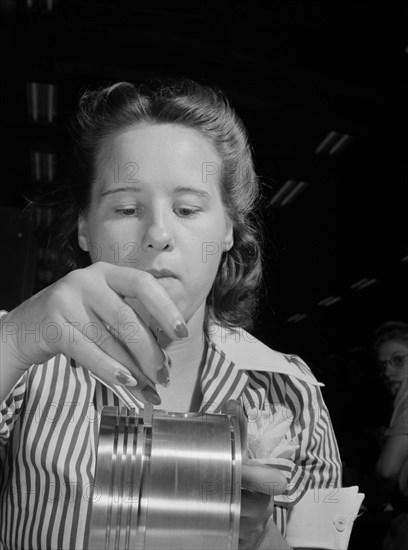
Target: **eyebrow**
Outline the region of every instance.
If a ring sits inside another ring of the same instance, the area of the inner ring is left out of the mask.
[[[203,190],[192,187],[181,186],[177,186],[172,192],[177,194],[188,193],[193,194],[197,196],[202,197],[208,200],[212,198],[210,194]],[[131,186],[126,186],[124,187],[120,187],[113,189],[101,192],[99,195],[99,200],[102,200],[104,197],[115,193],[132,191],[133,192],[140,192],[143,190],[139,187]]]

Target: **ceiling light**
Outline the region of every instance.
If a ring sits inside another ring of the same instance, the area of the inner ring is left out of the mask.
[[[308,185],[308,182],[302,181],[300,181],[294,189],[282,200],[281,205],[282,206],[284,206],[288,204],[294,200]]]
[[[331,131],[322,141],[318,146],[315,151],[316,154],[320,153],[325,152],[337,141],[339,134],[335,131]]]
[[[55,179],[56,171],[55,169],[56,165],[56,159],[54,151],[33,148],[30,153],[31,168],[31,172],[32,180],[36,182],[47,183],[51,182]]]
[[[325,305],[327,307],[332,305],[340,301],[341,301],[342,298],[339,296],[335,296],[337,297],[333,297],[332,300],[328,301]]]
[[[29,118],[35,122],[42,122],[51,123],[55,121],[57,109],[57,86],[53,84],[40,83],[36,82],[27,82],[26,86],[27,96],[27,109]]]
[[[56,2],[55,0],[26,0],[25,5],[28,10],[32,10],[51,11],[55,8]]]
[[[319,301],[317,305],[320,306],[325,306],[327,302],[331,301],[334,297],[332,296],[330,296],[326,298],[320,301]]]
[[[314,152],[317,154],[324,154],[333,155],[343,149],[346,144],[351,140],[351,136],[348,134],[343,134],[339,132],[335,131],[330,131],[327,136],[323,139]]]
[[[365,278],[362,279],[351,285],[351,288],[354,289],[363,289],[377,282],[378,281],[374,278],[369,279]]]
[[[290,322],[294,323],[299,322],[304,319],[307,318],[307,314],[303,313],[297,313],[288,318],[288,322]]]
[[[287,194],[291,192],[296,185],[296,181],[291,179],[286,181],[280,189],[274,195],[269,203],[269,207],[281,201]]]
[[[329,155],[332,155],[344,148],[344,147],[349,140],[350,142],[351,136],[347,134],[344,134],[332,147],[329,152]]]
[[[327,307],[336,303],[342,299],[340,296],[330,296],[326,298],[317,303],[318,306],[323,306]]]
[[[364,284],[368,279],[366,278],[362,278],[364,279],[361,279],[351,285],[350,288],[355,289],[359,288],[361,284]]]
[[[377,280],[373,278],[371,279],[370,279],[364,283],[360,285],[359,289],[363,289],[376,283],[377,281]]]

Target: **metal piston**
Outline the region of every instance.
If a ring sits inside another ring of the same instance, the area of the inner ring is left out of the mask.
[[[175,413],[157,410],[147,404],[139,416],[122,408],[120,415],[117,407],[104,407],[101,420],[94,491],[92,497],[92,513],[87,535],[87,549],[92,550],[140,550],[234,550],[238,549],[241,487],[241,446],[239,424],[234,415],[197,413]]]

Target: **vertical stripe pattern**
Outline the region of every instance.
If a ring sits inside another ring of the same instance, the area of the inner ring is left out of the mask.
[[[2,478],[0,516],[0,548],[25,550],[64,548],[68,549],[83,548],[83,533],[90,503],[89,493],[95,467],[96,443],[99,431],[98,419],[94,414],[93,399],[95,383],[85,369],[72,369],[65,356],[59,355],[48,362],[31,368],[27,379],[24,405],[16,421],[19,426],[19,440],[8,477]],[[8,451],[15,447],[9,443]]]
[[[0,480],[0,550],[30,550],[43,549],[82,550],[86,524],[90,516],[98,437],[102,407],[108,405],[140,409],[141,405],[127,389],[116,385],[109,386],[60,354],[44,365],[34,365],[19,382],[0,408],[1,475]],[[286,528],[288,506],[299,500],[308,487],[341,486],[340,459],[329,416],[318,387],[285,374],[239,370],[216,343],[206,340],[201,377],[202,402],[201,411],[213,413],[220,412],[222,404],[231,399],[240,400],[250,422],[255,419],[250,427],[253,443],[249,440],[249,454],[262,462],[278,467],[290,480],[286,493],[275,498],[274,520],[284,535]],[[293,461],[262,453],[259,449],[267,448],[268,438],[272,438],[285,426],[284,440],[294,446]],[[301,362],[300,373],[307,373],[307,367]],[[289,356],[292,362],[300,362],[296,356]],[[258,432],[260,445],[255,445]]]

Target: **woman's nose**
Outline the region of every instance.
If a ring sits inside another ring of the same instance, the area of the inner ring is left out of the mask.
[[[153,249],[158,251],[165,250],[170,250],[174,248],[174,238],[171,230],[170,223],[163,215],[150,216],[150,219],[146,220],[146,227],[142,243],[143,250],[151,250]]]

